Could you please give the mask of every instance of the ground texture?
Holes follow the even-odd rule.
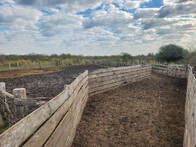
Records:
[[[152,78],[150,80],[146,80],[128,85],[105,93],[90,97],[88,101],[80,123],[77,129],[76,135],[72,146],[75,147],[81,146],[90,147],[102,146],[104,147],[111,146],[123,147],[127,146],[140,147],[183,147],[184,121],[184,109],[185,103],[186,81],[153,74]]]
[[[90,70],[88,71],[90,72],[97,69],[102,67],[95,65],[88,65],[84,66],[75,66],[63,68],[58,68],[40,69],[32,70],[34,69],[28,70],[20,70],[12,71],[0,72],[0,82],[6,82],[6,87],[7,91],[12,93],[13,88],[26,88],[27,90],[27,96],[30,98],[44,97],[48,97],[52,98],[58,94],[64,89],[64,85],[66,84],[70,84],[78,75],[86,70]]]

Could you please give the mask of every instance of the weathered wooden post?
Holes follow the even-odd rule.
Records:
[[[5,125],[5,123],[1,114],[0,115],[0,128],[4,127]]]
[[[11,65],[12,64],[8,63],[9,69],[10,72],[11,70]]]
[[[23,100],[27,99],[26,90],[25,88],[16,88],[14,89],[13,90],[13,94],[16,98],[23,99]],[[22,105],[20,106],[15,106],[17,110],[18,114],[17,116],[21,116],[18,118],[22,118],[26,116],[25,115],[28,110],[28,106]]]
[[[16,98],[27,99],[26,93],[26,89],[24,88],[17,88],[13,89],[13,94]]]
[[[5,123],[1,114],[0,115],[0,128],[4,127],[5,125]],[[5,89],[5,82],[0,82],[0,91],[5,91],[6,87]]]
[[[5,82],[0,82],[0,91],[6,91]]]
[[[0,82],[0,96],[12,98],[13,98],[15,97],[11,94],[7,92],[6,93],[6,89],[5,82]]]

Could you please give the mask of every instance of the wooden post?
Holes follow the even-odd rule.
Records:
[[[4,123],[2,115],[0,113],[0,128],[4,127],[5,125],[5,123]]]
[[[5,82],[0,82],[0,91],[6,91]]]
[[[25,99],[27,98],[26,93],[26,89],[24,88],[16,88],[14,89],[13,90],[13,95],[18,98]]]
[[[10,72],[11,70],[11,65],[12,64],[8,63],[9,67]]]

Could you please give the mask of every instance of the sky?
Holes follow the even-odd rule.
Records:
[[[57,54],[68,53],[76,55],[115,55],[124,52],[130,53],[132,55],[138,55],[152,53],[157,53],[161,46],[172,43],[188,48],[195,48],[196,42],[196,0],[0,0],[0,54],[28,54],[32,53],[43,54]]]

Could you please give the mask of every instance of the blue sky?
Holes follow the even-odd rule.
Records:
[[[196,40],[196,0],[92,0],[27,0],[0,0],[0,54],[27,54],[31,53],[50,54],[54,54],[69,53],[79,55],[112,55],[119,54],[122,52],[127,52],[133,55],[145,54],[158,52],[160,46],[172,43],[180,45],[186,48],[196,48],[195,44]]]

